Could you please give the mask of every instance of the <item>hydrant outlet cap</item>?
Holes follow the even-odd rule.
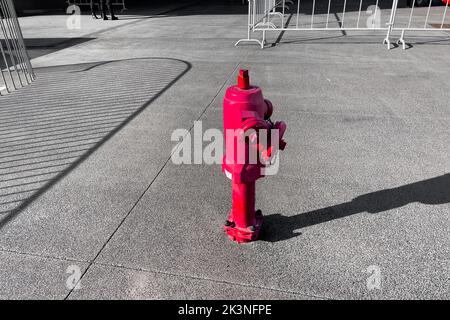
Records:
[[[249,71],[247,70],[241,70],[239,71],[238,82],[238,86],[241,90],[242,89],[246,90],[250,88],[250,82]]]

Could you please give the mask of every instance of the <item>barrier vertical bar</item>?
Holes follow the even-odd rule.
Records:
[[[375,20],[376,22],[376,19],[378,11],[379,0],[376,1],[375,14],[374,12],[375,16]],[[372,25],[373,27],[373,22],[374,20],[372,20]]]
[[[313,0],[312,14],[311,19],[311,29],[313,29],[314,22],[315,8],[316,0]]]
[[[344,28],[345,19],[345,15],[346,11],[347,0],[344,0],[344,4],[342,17],[342,21],[341,28]]]
[[[328,28],[329,24],[329,19],[331,7],[331,0],[329,0],[328,3],[327,19],[326,22],[326,28]]]
[[[17,44],[14,40],[14,34],[12,30],[11,19],[10,13],[7,7],[6,8],[7,4],[2,0],[0,0],[0,4],[3,12],[6,18],[5,20],[6,24],[5,26],[7,31],[6,33],[8,38],[8,42],[10,43],[9,53],[11,58],[14,65],[14,69],[16,73],[19,80],[21,86],[24,86],[21,75],[19,71],[20,71],[24,74],[22,67],[22,62],[20,58],[18,49]]]
[[[31,81],[35,80],[35,76],[34,71],[31,64],[30,58],[27,51],[23,35],[19,22],[15,8],[13,4],[12,0],[6,0],[11,4],[10,8],[13,18],[13,23],[15,24],[16,28],[16,32],[18,37],[18,41],[20,46],[22,50],[22,55],[25,61],[28,72],[29,77],[30,75]]]
[[[1,78],[2,78],[4,86],[0,88],[0,96],[2,91],[2,90],[6,90],[6,92],[9,92],[8,84],[3,71],[3,68],[0,67]],[[7,62],[5,54],[1,40],[0,41],[0,52],[5,62],[8,72],[10,72]],[[1,16],[0,19],[2,19]]]
[[[297,8],[297,12],[296,27],[298,30],[299,26],[299,22],[300,16],[299,18],[300,12],[300,10],[301,0],[298,0]]]
[[[5,40],[6,49],[4,59],[6,65],[11,79],[11,83],[13,87],[13,89],[17,89],[13,74],[14,71],[17,72],[15,68],[16,68],[15,64],[15,60],[11,52],[11,47],[9,42],[9,38],[5,24],[4,20],[8,19],[7,18],[6,14],[1,7],[0,8],[3,12],[4,16],[0,21],[0,27],[4,36]],[[10,57],[12,65],[10,67],[7,59],[6,54]]]
[[[7,93],[17,89],[19,85],[23,87],[24,86],[31,83],[34,79],[34,74],[25,44],[23,36],[15,9],[14,4],[12,0],[0,0],[0,29],[4,39],[0,41],[0,49],[1,57],[4,62],[5,70],[0,70],[1,75],[0,80],[3,81],[4,86],[0,86],[0,94],[3,95],[5,89]],[[4,76],[9,74],[9,80]]]
[[[443,28],[445,22],[447,11],[450,1],[447,1],[446,4],[445,11],[444,9],[443,17],[440,29],[444,29]]]
[[[415,7],[416,0],[413,0],[412,6],[409,19],[408,23],[408,27],[406,28],[410,28],[411,24],[414,11]]]
[[[390,18],[388,24],[388,29],[387,34],[384,40],[383,39],[383,44],[386,44],[389,51],[391,49],[391,45],[390,36],[392,32],[395,23],[395,19],[398,5],[398,0],[394,0],[393,3]]]
[[[358,13],[357,24],[357,28],[359,28],[361,14],[362,8],[362,4],[363,0],[360,0],[359,10]]]
[[[26,68],[27,70],[26,60],[24,56],[23,55],[23,51],[20,44],[19,36],[17,32],[16,24],[16,20],[12,12],[13,10],[13,4],[10,0],[6,0],[6,4],[5,5],[10,17],[10,22],[11,34],[17,50],[17,58],[19,62],[20,68],[22,72],[25,77],[25,79],[28,84],[32,82],[28,79]]]
[[[425,22],[424,27],[425,28],[427,28],[428,21],[430,12],[431,10],[431,6],[433,1],[430,0],[429,3],[429,4],[428,8]]]

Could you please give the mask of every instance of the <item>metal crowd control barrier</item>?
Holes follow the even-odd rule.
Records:
[[[395,21],[398,5],[395,9],[394,16],[392,31],[400,31],[401,35],[397,43],[402,45],[403,49],[406,49],[405,35],[407,31],[410,32],[450,31],[450,20],[447,16],[448,8],[450,4],[450,0],[444,0],[445,6],[436,7],[432,5],[434,1],[430,1],[428,5],[425,8],[417,7],[416,0],[413,0],[412,6],[411,6],[408,20],[399,22]]]
[[[73,5],[80,6],[90,6],[91,0],[67,0],[68,7],[69,6]],[[125,12],[127,9],[125,2],[125,0],[113,0],[112,3],[112,5],[117,6],[121,6],[122,8],[121,12]]]
[[[22,33],[18,20],[14,5],[12,0],[0,0],[0,51],[1,55],[0,62],[0,96],[29,84],[35,80],[35,75],[27,52]]]
[[[433,6],[433,0],[425,7],[418,8],[416,4],[417,0],[413,0],[411,8],[400,8],[404,12],[408,12],[408,20],[403,19],[406,15],[401,17],[403,21],[399,21],[399,0],[272,0],[249,0],[248,15],[248,31],[247,38],[239,40],[236,45],[247,42],[259,44],[263,49],[266,43],[266,33],[272,31],[296,31],[300,32],[313,31],[372,31],[387,32],[383,42],[390,49],[392,44],[390,40],[393,32],[400,32],[401,36],[397,43],[403,45],[403,49],[406,49],[406,43],[404,39],[406,32],[421,31],[425,32],[434,31],[450,31],[450,23],[446,24],[448,7],[450,0],[439,0],[444,2],[442,6]],[[262,32],[262,40],[252,37],[252,33]]]

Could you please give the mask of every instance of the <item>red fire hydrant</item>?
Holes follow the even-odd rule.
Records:
[[[270,119],[273,112],[272,102],[264,99],[262,91],[259,87],[250,85],[248,70],[239,70],[238,85],[228,88],[224,100],[223,112],[226,152],[223,162],[222,169],[225,175],[232,180],[232,210],[224,228],[231,239],[239,243],[257,240],[262,226],[263,218],[261,210],[255,210],[255,186],[258,179],[265,176],[265,171],[280,150],[284,150],[286,144],[283,138],[287,125],[283,122],[273,123]]]

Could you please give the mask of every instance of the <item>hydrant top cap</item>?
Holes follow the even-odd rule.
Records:
[[[241,70],[239,71],[238,82],[238,87],[241,89],[246,90],[250,88],[250,82],[249,71],[247,70]]]

